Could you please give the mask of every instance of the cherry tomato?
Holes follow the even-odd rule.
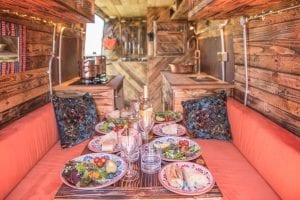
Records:
[[[100,161],[100,158],[99,157],[95,157],[93,160],[95,164],[98,164],[96,163]]]
[[[100,159],[96,164],[98,167],[102,167],[104,164]]]
[[[112,130],[116,132],[119,130],[117,126],[115,126],[115,128],[114,126]]]
[[[180,148],[181,147],[186,146],[184,147],[189,147],[189,142],[186,140],[180,140],[179,143]]]
[[[106,162],[106,158],[102,157],[100,159],[101,162],[105,163]]]

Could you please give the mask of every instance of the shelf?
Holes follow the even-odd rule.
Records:
[[[171,19],[187,19],[188,17],[188,0],[175,0],[174,3],[174,5],[170,7],[170,15]]]

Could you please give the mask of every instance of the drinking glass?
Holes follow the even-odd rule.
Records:
[[[138,115],[140,108],[140,102],[137,100],[133,100],[130,102],[130,106],[133,117],[136,118],[138,117]]]
[[[144,143],[148,143],[149,137],[149,133],[151,130],[154,124],[154,113],[152,108],[149,108],[140,113],[139,120],[139,124],[140,128],[142,131],[142,139],[146,142]]]
[[[157,172],[160,171],[161,167],[161,153],[160,149],[155,148],[153,145],[149,144],[144,144],[141,149],[141,168],[142,172],[149,174],[152,174]]]
[[[118,138],[120,147],[123,152],[126,159],[128,163],[128,170],[126,174],[123,179],[126,181],[133,181],[137,179],[138,179],[139,176],[138,171],[133,169],[132,166],[132,162],[130,158],[130,156],[136,153],[139,149],[138,150],[139,144],[138,137],[136,137],[136,135],[131,133],[130,128],[129,130],[126,126],[124,130],[122,133],[119,133]]]

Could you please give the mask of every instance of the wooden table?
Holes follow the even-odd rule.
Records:
[[[157,199],[155,200],[164,199],[194,199],[213,200],[217,200],[222,199],[222,194],[218,187],[216,183],[210,192],[201,195],[193,196],[185,196],[174,193],[164,188],[160,183],[158,179],[158,173],[150,175],[143,173],[140,169],[140,162],[134,163],[134,168],[139,171],[140,177],[137,181],[131,182],[126,182],[121,179],[121,180],[114,184],[110,186],[103,188],[92,190],[81,190],[72,188],[64,184],[61,186],[55,196],[55,199]],[[201,162],[205,164],[203,158],[201,156],[198,158],[192,162]],[[82,153],[83,154],[91,153],[87,146]],[[162,161],[162,167],[169,162]]]

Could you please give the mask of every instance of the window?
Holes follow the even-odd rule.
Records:
[[[96,14],[95,17],[95,23],[87,23],[86,32],[85,51],[85,56],[97,56],[102,54],[102,43],[104,24],[104,20],[98,16]]]

